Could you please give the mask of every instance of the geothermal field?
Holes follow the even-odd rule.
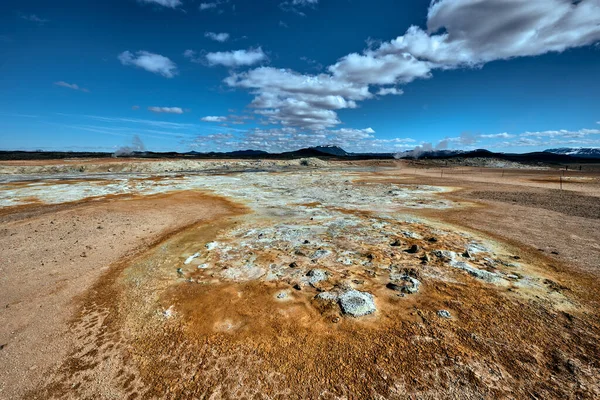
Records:
[[[405,161],[338,161],[309,158],[296,160],[156,160],[115,159],[1,162],[0,172],[0,398],[5,399],[243,399],[419,399],[463,398],[594,399],[600,396],[600,173],[516,164],[454,165]]]

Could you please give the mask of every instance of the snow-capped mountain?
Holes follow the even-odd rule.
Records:
[[[566,155],[575,157],[588,158],[600,158],[600,148],[556,148],[552,149],[548,149],[543,152]]]

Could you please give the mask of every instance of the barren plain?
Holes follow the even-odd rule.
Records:
[[[313,398],[332,399],[485,398],[600,398],[600,173],[535,168],[429,167],[401,161],[351,162],[305,159],[289,161],[150,161],[118,160],[2,162],[0,175],[0,399],[170,399]]]

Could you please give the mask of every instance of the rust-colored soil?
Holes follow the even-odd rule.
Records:
[[[216,197],[191,192],[115,201],[80,202],[73,204],[39,207],[2,216],[0,231],[1,264],[0,287],[0,378],[0,399],[17,399],[43,381],[47,373],[60,365],[76,343],[76,339],[67,323],[76,309],[73,300],[90,290],[91,285],[113,265],[122,265],[179,231],[204,221],[208,221],[239,212],[241,208]]]

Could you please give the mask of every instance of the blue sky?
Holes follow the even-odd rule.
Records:
[[[0,4],[0,149],[111,150],[130,144],[136,134],[149,150],[164,151],[259,149],[279,152],[319,144],[337,144],[350,151],[394,152],[416,148],[488,148],[492,150],[523,152],[555,147],[600,147],[600,1],[596,0],[427,0],[272,0],[268,1],[216,0],[144,0],[42,1],[25,0]]]

